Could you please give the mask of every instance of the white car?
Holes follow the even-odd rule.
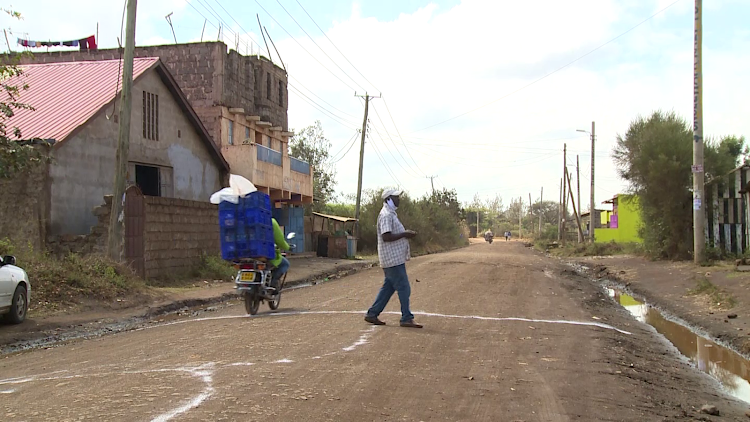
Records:
[[[16,266],[16,259],[12,256],[5,256],[0,261],[0,315],[6,314],[5,317],[11,323],[18,324],[24,321],[28,310],[29,302],[29,298],[31,287],[27,273],[23,269]]]

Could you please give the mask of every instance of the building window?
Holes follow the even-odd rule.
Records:
[[[245,137],[243,143],[247,143],[251,141],[250,136],[250,129],[246,127],[245,130]]]
[[[145,165],[135,165],[135,180],[136,184],[141,190],[144,195],[149,196],[161,196],[161,188],[159,168]]]
[[[263,144],[263,136],[261,133],[257,132],[256,131],[255,138],[255,143],[262,146]]]
[[[267,99],[271,100],[271,84],[272,86],[271,76],[269,72],[268,71],[266,75],[267,89]]]
[[[234,145],[233,133],[234,129],[234,122],[230,120],[228,126],[228,144],[230,145]]]
[[[279,105],[283,107],[284,105],[284,86],[282,81],[279,81],[278,84],[278,91],[279,101]]]
[[[159,123],[158,102],[158,95],[144,91],[143,92],[143,137],[146,139],[158,141],[159,139],[159,132],[158,127]]]

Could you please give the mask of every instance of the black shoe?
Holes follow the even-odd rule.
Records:
[[[369,323],[376,325],[386,325],[386,323],[378,319],[377,317],[365,316],[364,320]]]
[[[417,324],[413,319],[409,321],[401,322],[400,325],[401,327],[416,328],[423,328],[423,326],[419,324]]]

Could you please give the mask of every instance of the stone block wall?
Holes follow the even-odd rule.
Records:
[[[210,203],[158,197],[145,197],[145,218],[144,233],[146,278],[152,278],[183,273],[195,266],[204,254],[218,255],[220,251],[220,238],[218,220],[218,207]]]
[[[49,189],[48,165],[46,163],[37,165],[25,172],[17,175],[11,179],[0,179],[0,239],[9,238],[16,245],[20,247],[30,246],[37,250],[43,250],[47,233],[47,226],[50,202]]]

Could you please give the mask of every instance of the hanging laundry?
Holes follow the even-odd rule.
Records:
[[[97,50],[96,37],[93,35],[83,39],[66,41],[36,41],[26,40],[18,38],[17,43],[22,46],[27,47],[57,47],[61,46],[72,47],[80,47],[81,50]]]

